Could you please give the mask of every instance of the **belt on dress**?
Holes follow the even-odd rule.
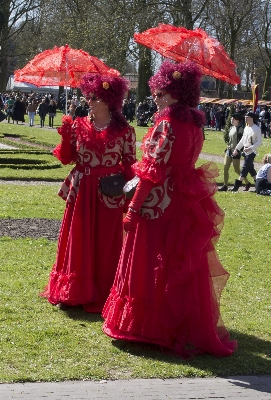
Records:
[[[86,175],[99,175],[97,176],[109,175],[115,173],[121,173],[124,171],[123,170],[122,166],[118,164],[113,166],[99,168],[87,166],[84,166],[77,164],[75,168],[77,170],[80,172],[85,174]]]

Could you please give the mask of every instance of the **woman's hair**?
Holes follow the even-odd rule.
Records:
[[[156,90],[163,90],[171,95],[173,98],[178,100],[182,105],[186,105],[189,107],[197,107],[199,102],[200,90],[201,72],[194,62],[176,63],[168,61],[164,61],[156,74],[150,78],[149,83],[152,93]]]
[[[95,74],[88,73],[83,76],[81,80],[80,86],[81,90],[86,96],[90,93],[94,93],[97,97],[101,99],[107,104],[110,111],[121,110],[123,100],[128,89],[128,82],[125,78],[118,76],[111,76]]]
[[[263,158],[263,162],[264,164],[269,163],[271,164],[271,154],[265,154]]]

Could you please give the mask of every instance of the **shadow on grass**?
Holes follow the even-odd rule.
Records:
[[[271,374],[271,342],[266,340],[260,339],[252,335],[240,333],[236,331],[231,331],[231,337],[237,340],[239,348],[232,356],[217,358],[209,354],[199,355],[186,360],[158,346],[142,343],[132,342],[120,340],[112,340],[112,345],[116,347],[123,352],[127,352],[136,356],[174,364],[183,364],[203,371],[202,376],[221,376],[244,375]],[[190,376],[194,376],[192,370]]]
[[[247,375],[245,376],[256,375],[271,374],[271,342],[246,333],[241,333],[237,331],[230,331],[231,338],[238,341],[238,349],[232,356],[217,358],[209,354],[200,355],[185,359],[159,346],[144,343],[112,339],[112,345],[124,353],[128,353],[135,356],[154,361],[168,363],[173,365],[183,365],[191,368],[191,373],[185,376],[234,376]],[[103,323],[103,319],[100,314],[86,313],[82,307],[70,307],[63,311],[70,318],[78,321],[84,326],[90,323],[97,322]],[[168,378],[172,377],[172,373],[169,372]]]
[[[68,317],[76,321],[87,322],[103,322],[103,318],[102,318],[100,313],[88,313],[81,307],[83,306],[75,306],[73,307],[65,307],[62,310]]]

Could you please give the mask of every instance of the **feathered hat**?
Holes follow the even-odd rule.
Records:
[[[129,87],[128,84],[129,82],[124,78],[120,76],[115,76],[103,75],[87,73],[82,77],[80,85],[81,90],[86,96],[90,93],[94,93],[97,97],[101,99],[107,104],[110,111],[119,110],[122,108],[122,103],[125,95]]]
[[[164,61],[155,75],[150,78],[149,83],[152,93],[156,90],[162,90],[170,94],[173,98],[178,100],[181,103],[190,107],[197,107],[199,102],[200,90],[200,83],[202,74],[194,62],[176,63],[169,61]]]

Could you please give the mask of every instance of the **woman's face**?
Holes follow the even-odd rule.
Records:
[[[90,113],[93,114],[103,111],[106,109],[108,110],[108,107],[106,103],[101,99],[96,96],[95,93],[91,92],[86,96],[90,109]]]
[[[231,123],[233,126],[237,126],[239,123],[240,122],[232,117],[231,119]]]
[[[165,91],[161,89],[156,89],[152,95],[155,102],[157,106],[158,110],[158,112],[161,112],[163,110],[168,106],[177,102],[177,100],[172,98],[172,96],[168,93]]]

